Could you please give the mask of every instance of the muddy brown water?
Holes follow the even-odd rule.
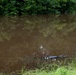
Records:
[[[13,17],[0,17],[0,71],[10,71],[19,70],[23,67],[26,66],[26,68],[32,68],[37,67],[38,61],[38,57],[40,60],[42,56],[43,57],[47,55],[60,55],[62,54],[67,55],[71,57],[76,55],[76,16],[74,15],[60,15],[62,16],[54,15],[40,15],[36,16],[29,16]]]

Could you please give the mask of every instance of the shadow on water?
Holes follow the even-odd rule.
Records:
[[[33,68],[37,67],[37,63],[38,65],[40,60],[41,61],[42,58],[43,60],[45,56],[54,55],[62,55],[62,54],[70,56],[68,57],[73,57],[76,53],[76,16],[64,15],[59,16],[57,15],[45,15],[41,16],[30,16],[14,17],[0,17],[0,65],[0,71],[11,71],[18,70],[22,68],[22,66],[26,66],[26,68]]]

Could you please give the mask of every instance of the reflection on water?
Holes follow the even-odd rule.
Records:
[[[0,17],[0,65],[0,70],[3,71],[10,70],[21,69],[21,67],[25,65],[30,68],[36,67],[38,63],[37,58],[41,58],[48,55],[59,55],[63,54],[67,55],[72,56],[76,54],[76,18],[74,14],[74,16],[66,15],[59,16],[57,15],[45,15],[41,16],[30,16],[14,17]]]

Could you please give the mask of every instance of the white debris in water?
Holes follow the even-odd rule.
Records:
[[[46,56],[45,59],[46,60],[50,59]]]
[[[43,46],[41,44],[40,49],[43,49]]]
[[[46,51],[46,48],[43,47],[43,45],[40,45],[39,49],[45,51]]]

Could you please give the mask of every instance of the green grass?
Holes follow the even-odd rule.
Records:
[[[67,68],[63,66],[64,67],[60,67],[55,70],[51,71],[50,69],[50,71],[42,70],[36,69],[38,70],[32,70],[23,72],[22,75],[76,75],[76,68]]]
[[[55,64],[54,63],[51,67],[51,63],[50,65],[40,69],[31,70],[27,71],[23,70],[21,71],[21,75],[76,75],[76,60],[71,61],[73,62],[66,64],[68,65],[61,65],[63,66]]]
[[[4,74],[6,73],[0,73],[0,75],[15,75],[13,74],[19,75],[76,75],[76,60],[71,61],[73,62],[67,63],[67,65],[60,65],[55,63],[48,65],[44,66],[41,68],[37,68],[33,70],[29,70],[21,69],[21,71],[17,72],[17,74],[16,73],[12,74],[13,73],[8,74],[10,73]]]

